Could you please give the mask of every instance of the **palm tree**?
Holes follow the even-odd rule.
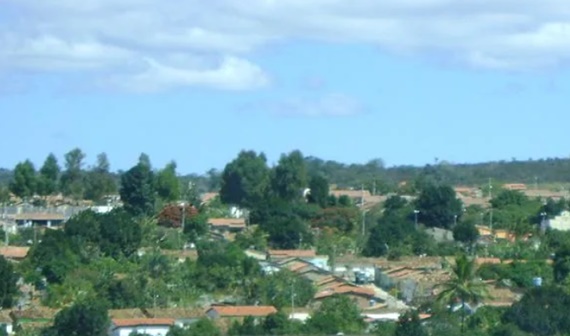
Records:
[[[460,301],[462,313],[461,318],[461,333],[463,334],[464,330],[465,314],[465,304],[469,303],[475,305],[479,304],[482,300],[489,297],[486,286],[476,275],[477,267],[474,259],[464,254],[455,258],[455,264],[452,269],[453,271],[452,278],[445,283],[441,284],[442,290],[438,295],[437,300],[443,303],[450,304],[452,308],[455,302]]]

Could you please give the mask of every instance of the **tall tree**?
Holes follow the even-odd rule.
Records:
[[[35,194],[37,186],[37,181],[35,168],[32,162],[28,160],[17,164],[14,170],[14,174],[13,179],[9,184],[9,188],[12,193],[17,196],[24,199],[32,196]]]
[[[284,200],[289,201],[299,200],[302,196],[302,191],[306,188],[308,183],[307,172],[303,155],[300,151],[296,150],[286,155],[282,155],[277,165],[273,170],[271,180],[271,187],[276,196]]]
[[[101,250],[108,255],[116,258],[122,255],[126,257],[129,257],[135,253],[141,244],[142,238],[142,230],[140,226],[127,212],[122,209],[116,209],[104,215],[100,223],[101,233]]]
[[[310,178],[309,185],[310,193],[308,199],[311,203],[317,204],[323,208],[327,206],[329,198],[329,183],[327,179],[321,175],[315,175]]]
[[[58,183],[59,177],[61,170],[58,163],[56,156],[54,154],[50,153],[44,162],[44,163],[39,172],[38,183],[38,194],[42,196],[47,196],[52,194],[56,192],[58,188]]]
[[[176,164],[173,160],[165,166],[165,168],[158,172],[156,180],[157,188],[157,194],[163,201],[167,202],[171,202],[176,201],[180,199],[180,182],[176,174]]]
[[[139,160],[139,163],[126,172],[121,177],[120,196],[126,211],[135,216],[146,215],[151,215],[154,211],[156,198],[154,174],[151,169],[150,162],[148,160]]]
[[[429,227],[449,228],[453,225],[455,216],[461,217],[462,213],[462,203],[456,196],[454,189],[450,186],[446,185],[429,184],[424,187],[416,201],[416,206],[419,211],[419,217],[422,223]]]
[[[417,311],[410,311],[401,315],[398,322],[394,335],[395,336],[428,336],[429,334],[423,325],[420,319],[419,315]]]
[[[17,283],[18,277],[15,272],[14,268],[11,263],[6,260],[3,256],[0,256],[0,308],[11,308],[14,302],[14,299],[18,293],[18,288]]]
[[[269,179],[269,169],[267,166],[267,159],[263,153],[258,154],[253,151],[243,151],[239,153],[238,157],[228,164],[226,166],[222,174],[220,196],[222,202],[248,208],[254,206],[265,198]]]
[[[70,196],[77,200],[83,199],[84,194],[83,167],[85,155],[79,148],[76,148],[65,154],[65,170],[62,174],[61,179],[61,185],[62,191],[66,196]]]
[[[90,299],[85,301],[79,302],[70,307],[65,308],[58,313],[55,318],[54,325],[46,331],[43,335],[56,336],[107,336],[110,322],[106,308],[101,300]]]
[[[116,192],[117,187],[114,179],[110,172],[110,165],[106,153],[100,153],[97,157],[97,164],[87,173],[85,181],[85,198],[94,201],[100,201],[105,196]]]
[[[486,284],[479,279],[476,275],[477,269],[475,260],[470,258],[465,255],[461,255],[455,259],[455,264],[453,268],[452,278],[441,285],[442,290],[438,295],[438,301],[448,304],[453,305],[459,302],[461,305],[461,331],[464,332],[465,312],[465,304],[478,304],[489,295],[486,288]]]
[[[360,334],[364,331],[366,324],[361,315],[360,309],[346,296],[336,295],[329,298],[324,299],[321,306],[315,311],[307,322],[307,326],[312,332],[320,334],[333,335],[341,332],[347,334]]]

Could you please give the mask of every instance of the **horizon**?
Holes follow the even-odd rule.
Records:
[[[204,172],[214,167],[221,170],[243,147],[266,153],[270,165],[282,154],[302,147],[304,155],[351,163],[363,163],[380,156],[387,166],[425,166],[438,158],[442,161],[471,163],[542,157],[566,157],[570,75],[570,37],[567,24],[559,18],[567,12],[567,4],[559,0],[549,0],[546,7],[530,1],[516,2],[504,0],[482,4],[462,4],[450,0],[386,3],[364,0],[349,4],[338,0],[315,2],[252,0],[245,5],[233,2],[176,4],[148,2],[74,1],[45,2],[6,0],[0,17],[0,105],[3,139],[0,143],[0,167],[13,168],[17,163],[29,159],[38,167],[51,151],[60,159],[76,145],[87,154],[86,162],[92,163],[99,152],[107,152],[113,172],[133,167],[141,151],[148,154],[157,168],[175,159],[181,172]]]

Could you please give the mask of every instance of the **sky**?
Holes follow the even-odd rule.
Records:
[[[0,14],[0,167],[10,168],[27,158],[39,166],[51,151],[63,161],[63,154],[78,146],[87,154],[86,166],[94,163],[98,153],[107,152],[113,170],[133,167],[142,151],[148,154],[157,168],[174,159],[181,173],[202,173],[211,168],[221,169],[243,149],[263,151],[273,165],[281,154],[299,149],[306,155],[348,163],[363,163],[379,157],[389,166],[406,164],[423,165],[438,159],[455,163],[568,156],[570,113],[570,8],[564,0],[505,0],[483,1],[425,0],[378,1],[374,0],[215,0],[159,1],[145,0],[4,0]]]

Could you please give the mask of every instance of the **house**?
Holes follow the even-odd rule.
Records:
[[[243,231],[246,227],[245,218],[211,218],[208,220],[208,224],[211,231],[221,234],[226,233],[238,233]]]
[[[171,318],[131,318],[129,319],[112,319],[109,331],[109,336],[128,336],[135,333],[145,334],[151,336],[165,336],[171,327],[175,324],[175,320]]]
[[[215,192],[209,192],[201,195],[201,203],[203,204],[207,204],[214,200],[215,198],[219,196],[219,193]]]
[[[43,226],[48,227],[61,226],[65,220],[64,214],[59,213],[23,213],[19,214],[16,214],[14,218],[16,222],[18,227],[25,227],[27,228],[35,226]]]
[[[527,189],[527,187],[525,184],[515,183],[513,184],[504,184],[502,187],[503,189],[515,191],[523,191]]]
[[[269,316],[269,315],[277,313],[277,309],[272,306],[232,306],[214,305],[206,311],[206,315],[211,319],[224,318],[237,318],[252,317],[256,318]]]
[[[335,295],[341,295],[349,298],[355,301],[356,305],[363,310],[376,305],[378,300],[375,296],[375,291],[369,288],[361,287],[348,284],[343,284],[343,285],[331,287],[325,289],[317,293],[314,297],[314,305],[317,306],[325,299]]]
[[[204,317],[204,312],[203,308],[190,308],[180,307],[178,308],[158,308],[144,309],[145,314],[150,318],[159,319],[171,318],[175,320],[175,325],[182,327],[187,326],[198,321],[199,319]]]
[[[28,247],[6,246],[2,247],[0,247],[0,255],[9,260],[18,261],[25,259],[28,253],[30,248]]]
[[[292,258],[313,258],[317,256],[316,251],[311,249],[312,250],[268,250],[266,254],[267,256],[267,260],[273,261],[277,261]]]
[[[12,335],[14,332],[14,330],[11,316],[10,315],[9,311],[4,310],[0,310],[0,330],[4,329],[8,335]]]

